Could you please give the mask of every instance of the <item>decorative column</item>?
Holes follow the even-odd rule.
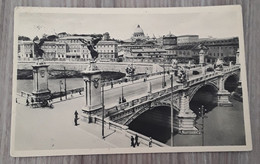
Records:
[[[49,105],[45,103],[49,100],[51,96],[50,95],[51,91],[48,88],[48,65],[43,60],[43,58],[39,58],[33,66],[32,64],[33,70],[33,90],[32,94],[34,98],[34,102],[40,104],[44,104]]]
[[[85,99],[85,105],[82,109],[83,122],[84,121],[85,121],[89,123],[93,122],[93,120],[91,116],[94,114],[97,114],[102,112],[102,108],[101,89],[101,70],[98,69],[95,62],[91,60],[90,65],[86,70],[82,72],[83,76],[84,83]]]
[[[230,93],[226,90],[224,88],[224,79],[222,75],[219,80],[219,90],[217,94],[218,99],[217,102],[218,100],[218,105],[221,106],[232,106],[232,104],[229,100]]]
[[[176,124],[176,127],[175,128],[180,132],[178,133],[185,134],[194,134],[198,133],[198,129],[195,126],[195,124],[196,114],[190,109],[189,104],[189,97],[190,96],[186,95],[185,90],[180,96],[180,104],[179,106],[180,110],[176,120],[178,122],[174,123]]]
[[[240,64],[239,59],[240,52],[239,51],[239,47],[236,52],[236,65],[239,65]]]
[[[202,48],[199,53],[199,64],[202,66],[204,66],[205,62],[205,52]]]

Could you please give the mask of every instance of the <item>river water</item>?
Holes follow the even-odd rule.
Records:
[[[206,146],[223,145],[221,146],[230,145],[245,145],[245,134],[244,127],[243,110],[242,103],[230,98],[230,100],[234,105],[231,107],[222,107],[216,106],[211,109],[206,115],[207,118],[204,119],[204,145]],[[141,115],[129,125],[130,129],[138,132],[145,135],[153,138],[168,145],[171,145],[171,138],[173,137],[174,142],[174,146],[202,146],[202,135],[187,135],[175,134],[171,136],[170,129],[170,107],[159,107],[157,108],[146,112]],[[196,122],[201,125],[201,118],[198,118]],[[202,127],[198,124],[197,127],[199,129]],[[191,109],[195,107],[191,105]]]

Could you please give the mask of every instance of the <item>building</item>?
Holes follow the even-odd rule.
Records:
[[[207,53],[208,48],[202,44],[200,43],[192,43],[190,44],[186,44],[173,46],[169,48],[166,48],[166,52],[165,59],[166,57],[167,61],[170,61],[174,59],[175,59],[180,63],[187,63],[190,61],[191,61],[198,64],[199,62],[199,54],[200,50],[205,50]]]
[[[183,36],[178,36],[177,39],[177,44],[188,43],[198,42],[199,40],[199,36],[197,35],[181,35]]]
[[[90,52],[87,47],[86,42],[91,41],[92,37],[86,36],[68,36],[59,39],[59,43],[61,43],[65,44],[66,52],[66,58],[69,59],[78,59],[87,60],[91,59],[91,55]]]
[[[99,59],[102,61],[112,61],[110,60],[114,61],[118,56],[118,43],[114,41],[102,40],[103,41],[99,41],[96,46],[97,51],[99,54]]]
[[[32,60],[34,57],[34,45],[32,41],[18,41],[18,60]]]
[[[164,36],[163,37],[163,46],[170,46],[178,44],[177,43],[177,37],[174,35],[170,33],[168,35]]]
[[[217,61],[217,59],[221,59],[226,62],[232,61],[235,62],[236,60],[236,53],[239,47],[239,41],[238,37],[232,37],[234,38],[216,39],[211,39],[200,41],[202,43],[209,49],[207,54],[206,59],[208,63],[213,63]]]
[[[110,39],[110,36],[108,32],[107,32],[103,34],[103,36],[102,40],[107,41]]]
[[[154,48],[144,48],[142,49],[132,49],[131,52],[131,56],[125,56],[124,59],[127,62],[137,62],[160,63],[164,61],[164,55],[166,54],[166,50],[162,49]]]
[[[51,60],[56,58],[56,51],[57,53],[56,48],[56,42],[50,41],[45,41],[42,46],[41,48],[44,52],[43,58],[46,60]]]
[[[56,41],[45,41],[41,47],[41,48],[44,52],[43,57],[46,60],[83,60],[81,61],[89,60],[91,59],[91,55],[85,43],[91,40],[92,38],[93,37],[77,36],[65,36]],[[21,60],[32,60],[36,58],[36,56],[34,53],[34,43],[31,41],[19,41],[18,44],[18,59]]]

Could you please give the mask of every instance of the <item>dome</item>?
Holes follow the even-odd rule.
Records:
[[[141,25],[138,25],[134,32],[135,33],[142,33],[143,34],[144,33],[141,27],[139,26]]]

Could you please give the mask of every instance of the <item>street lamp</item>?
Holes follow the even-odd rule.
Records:
[[[165,63],[163,59],[163,76],[162,87],[163,89],[166,85],[165,76]]]
[[[63,84],[62,80],[60,80],[59,85],[60,83],[60,100],[62,100],[62,92],[61,91],[62,87],[61,87]]]
[[[101,89],[102,95],[102,138],[104,139],[105,138],[104,133],[104,112],[105,108],[104,103],[104,83],[102,83],[102,89],[101,87],[102,91]]]
[[[66,86],[67,88],[66,81],[66,70],[64,66],[64,85],[65,97],[67,101],[67,91]]]
[[[208,111],[204,108],[203,104],[200,109],[199,107],[199,111],[201,111],[199,113],[202,119],[201,127],[202,141],[202,146],[204,146],[204,119],[208,117],[205,116],[205,112]]]
[[[174,136],[173,121],[173,76],[172,74],[170,78],[171,80],[171,146],[174,146]]]

